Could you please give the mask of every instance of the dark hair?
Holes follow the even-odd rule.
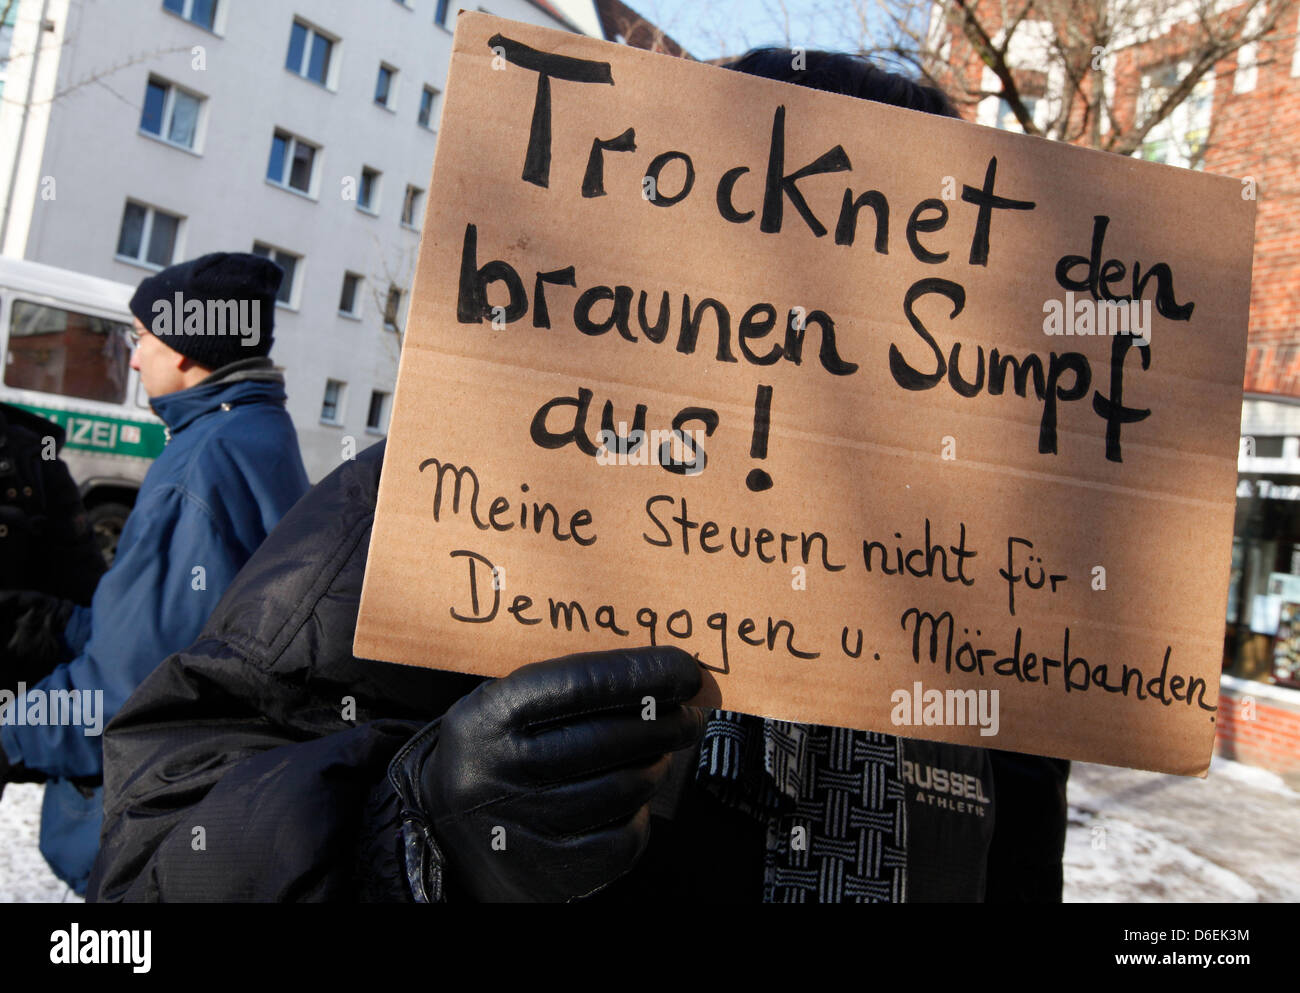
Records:
[[[880,68],[864,57],[817,50],[795,51],[779,48],[756,48],[723,67],[744,73],[942,116],[961,118],[945,93],[936,88]]]

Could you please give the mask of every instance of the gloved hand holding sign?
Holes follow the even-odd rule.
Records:
[[[694,658],[679,649],[663,647],[576,655],[528,665],[503,678],[485,683],[451,707],[441,720],[436,744],[417,755],[420,799],[457,890],[480,900],[566,900],[592,894],[630,870],[648,843],[651,800],[664,781],[672,752],[695,745],[704,731],[704,711],[684,705],[701,687],[700,669]]]

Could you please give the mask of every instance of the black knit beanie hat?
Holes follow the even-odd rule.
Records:
[[[216,369],[238,360],[269,355],[272,343],[275,303],[284,271],[271,260],[249,253],[212,253],[167,268],[141,282],[129,304],[132,313],[166,345],[207,369]]]

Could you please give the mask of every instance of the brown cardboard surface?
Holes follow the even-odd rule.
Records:
[[[748,76],[476,14],[459,17],[355,643],[357,656],[490,675],[566,653],[665,642],[695,653],[712,675],[703,703],[762,715],[1186,774],[1205,774],[1211,753],[1227,594],[1255,206],[1237,180],[1135,161]],[[1124,335],[1047,334],[1048,305],[1092,307],[1091,270],[1118,296],[1132,293],[1134,264],[1148,273],[1149,348]],[[600,444],[606,403],[611,426],[626,435],[641,404],[650,439],[623,462],[640,463],[673,427],[699,434],[703,471],[682,474],[658,464],[613,464]],[[726,308],[728,331],[705,305],[694,348],[682,333],[683,296]],[[605,151],[597,183],[592,146],[631,131],[635,149]],[[997,733],[976,717],[980,691],[997,691]],[[532,51],[598,64],[549,63],[544,85]],[[1110,400],[1149,414],[1123,422],[1105,414]],[[869,191],[850,239],[843,208]],[[549,163],[539,107],[539,90],[549,90]],[[771,412],[765,454],[755,434],[765,401]],[[581,440],[573,432],[582,391],[591,393]],[[690,449],[669,440],[665,455],[685,461]],[[751,471],[768,473],[770,488],[751,489]],[[541,272],[549,326],[537,314]],[[654,330],[667,292],[668,327]]]

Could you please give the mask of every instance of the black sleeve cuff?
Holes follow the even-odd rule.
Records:
[[[446,903],[446,889],[444,877],[445,859],[433,833],[429,815],[423,805],[419,787],[419,773],[425,759],[437,744],[440,720],[435,720],[412,737],[395,756],[389,766],[388,778],[400,801],[401,834],[406,878],[412,896],[417,903]]]

